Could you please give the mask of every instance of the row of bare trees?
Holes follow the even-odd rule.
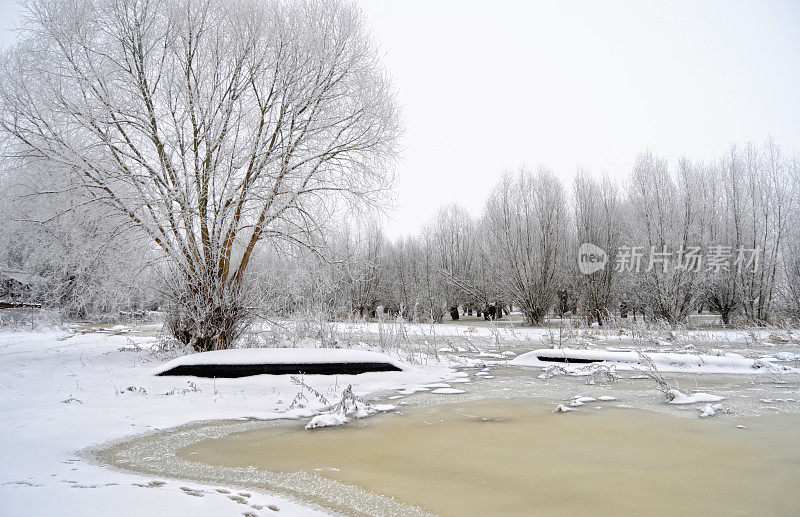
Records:
[[[456,204],[444,205],[418,235],[392,241],[384,235],[378,217],[331,221],[301,246],[286,242],[260,249],[253,257],[254,274],[239,302],[265,314],[287,315],[301,310],[334,318],[402,317],[414,321],[442,321],[469,311],[481,315],[494,305],[499,316],[508,305],[522,312],[528,324],[542,324],[548,315],[571,313],[602,325],[611,316],[644,316],[674,323],[686,321],[691,312],[701,310],[718,314],[726,325],[736,319],[759,324],[800,317],[800,164],[770,141],[763,145],[734,146],[715,162],[703,164],[681,159],[674,168],[650,152],[638,156],[630,175],[621,182],[580,171],[568,187],[546,169],[522,169],[502,175],[478,218]],[[5,233],[5,263],[19,264],[51,281],[39,301],[64,307],[78,316],[114,308],[164,304],[171,293],[146,289],[165,282],[142,276],[150,260],[132,246],[122,224],[99,224],[95,213],[75,211],[76,198],[67,192],[28,197],[34,187],[27,185],[10,205],[18,218],[16,230]],[[577,251],[581,243],[591,243],[608,252],[606,267],[588,275],[579,273]],[[726,268],[715,253],[721,248],[728,254]]]
[[[715,162],[704,164],[681,160],[671,171],[665,161],[649,153],[639,155],[629,177],[618,183],[608,177],[579,172],[568,187],[546,169],[509,171],[500,178],[478,218],[456,204],[445,205],[418,235],[393,241],[384,236],[378,217],[332,221],[300,247],[291,242],[260,249],[253,259],[254,276],[240,302],[263,313],[285,315],[301,310],[331,317],[402,317],[408,320],[439,322],[467,311],[486,312],[493,303],[499,315],[508,304],[521,311],[529,324],[543,324],[548,314],[571,313],[602,325],[610,316],[643,316],[675,323],[685,321],[692,311],[703,310],[718,314],[726,325],[737,319],[755,323],[775,323],[786,317],[800,318],[800,165],[795,157],[785,157],[772,141],[760,146],[733,147]],[[20,195],[9,205],[17,218],[4,236],[4,263],[20,264],[50,281],[38,301],[63,307],[76,317],[114,309],[163,304],[170,294],[147,289],[165,285],[159,278],[142,277],[150,260],[132,245],[121,221],[101,225],[92,204],[76,211],[76,199],[67,189],[44,196],[28,196],[34,186],[17,185]],[[608,252],[607,266],[590,275],[580,274],[577,265],[579,244],[589,242]],[[711,254],[720,248],[727,252],[727,267]]]
[[[654,268],[644,275],[627,279],[632,300],[669,321],[682,321],[691,310],[701,303],[719,314],[726,324],[737,314],[752,322],[760,323],[775,321],[783,316],[797,316],[797,298],[792,293],[800,279],[792,269],[797,260],[796,247],[800,237],[797,226],[800,221],[800,162],[796,155],[783,156],[779,147],[771,139],[763,145],[732,146],[726,154],[714,163],[702,164],[681,160],[671,175],[665,162],[650,155],[640,156],[631,177],[628,194],[633,218],[628,224],[630,236],[658,249],[666,245],[685,251],[679,258],[681,266],[692,266],[690,248],[699,246],[705,252],[698,267]]]
[[[611,316],[642,316],[679,324],[699,310],[718,314],[726,325],[736,318],[756,324],[775,323],[786,317],[800,317],[800,163],[796,156],[784,156],[772,140],[763,145],[732,146],[724,156],[708,164],[682,159],[671,169],[666,161],[648,152],[638,156],[630,174],[618,183],[606,175],[594,176],[581,170],[568,187],[545,168],[520,170],[502,175],[487,200],[483,212],[476,218],[457,205],[445,205],[417,236],[390,242],[375,223],[353,228],[335,237],[340,275],[332,285],[339,294],[337,313],[369,316],[380,307],[400,312],[405,318],[442,321],[453,308],[485,310],[490,304],[510,305],[522,312],[528,324],[542,324],[547,315],[570,312],[602,325]],[[592,274],[581,274],[577,266],[579,245],[589,242],[607,251],[607,266]]]

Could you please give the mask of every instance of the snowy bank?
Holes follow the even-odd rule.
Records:
[[[366,398],[388,390],[411,389],[457,377],[457,372],[448,364],[435,362],[425,365],[410,365],[365,351],[343,351],[350,359],[378,357],[402,367],[403,371],[378,372],[339,376],[305,375],[300,386],[288,375],[264,375],[232,379],[188,378],[152,375],[154,367],[170,357],[160,350],[155,331],[134,329],[131,333],[8,332],[0,330],[0,392],[4,398],[0,410],[0,456],[4,465],[0,472],[0,514],[4,516],[57,515],[71,516],[140,514],[238,516],[247,511],[272,514],[266,505],[274,504],[281,509],[279,515],[320,515],[317,511],[280,496],[250,490],[249,507],[231,499],[235,488],[203,485],[199,483],[110,470],[81,458],[77,451],[122,438],[197,421],[246,418],[269,419],[308,419],[326,410],[328,405],[317,398],[310,388],[335,402],[344,388],[351,384],[355,395]],[[341,351],[325,349],[296,349],[289,354],[307,361]],[[178,363],[195,360],[196,354],[174,360]],[[368,401],[377,412],[390,407]],[[240,350],[232,350],[221,355],[235,356]]]
[[[683,353],[647,353],[646,356],[651,359],[660,372],[748,374],[769,372],[778,373],[796,373],[800,370],[785,365],[775,364],[762,359],[757,360],[749,359],[734,353],[718,353],[721,355],[707,355]],[[584,367],[588,364],[606,364],[618,370],[628,370],[647,369],[636,351],[614,351],[598,349],[539,349],[520,355],[509,362],[510,365],[546,368],[555,365],[561,366],[569,371]]]

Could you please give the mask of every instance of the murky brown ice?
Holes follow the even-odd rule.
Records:
[[[645,411],[609,407],[555,415],[540,401],[519,399],[466,401],[448,405],[402,409],[404,414],[386,414],[333,429],[304,431],[301,424],[265,427],[199,441],[177,450],[179,458],[197,465],[287,473],[302,472],[388,496],[442,515],[499,515],[630,514],[797,515],[800,501],[800,414],[787,414],[735,419],[722,416],[711,420],[682,418]],[[603,407],[603,401],[589,404]]]

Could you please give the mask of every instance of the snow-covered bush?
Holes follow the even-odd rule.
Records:
[[[595,364],[590,364],[586,369],[589,373],[586,382],[587,385],[615,383],[619,379],[619,375],[617,374],[613,365]]]
[[[340,401],[336,404],[330,407],[328,411],[314,417],[305,427],[306,430],[322,427],[326,427],[342,425],[346,423],[352,418],[360,419],[371,415],[376,411],[371,405],[363,400],[352,392],[352,386],[348,385],[343,391]]]

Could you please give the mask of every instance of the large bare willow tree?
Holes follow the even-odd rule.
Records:
[[[176,273],[175,304],[169,324],[177,337],[201,351],[228,347],[241,327],[243,306],[241,293],[250,262],[261,241],[279,239],[304,244],[308,234],[340,200],[375,202],[391,180],[385,169],[395,154],[399,120],[392,92],[360,13],[352,4],[335,1],[157,0],[23,0],[23,23],[18,43],[2,55],[0,125],[10,140],[14,160],[68,174],[95,199],[122,214],[161,250]]]

